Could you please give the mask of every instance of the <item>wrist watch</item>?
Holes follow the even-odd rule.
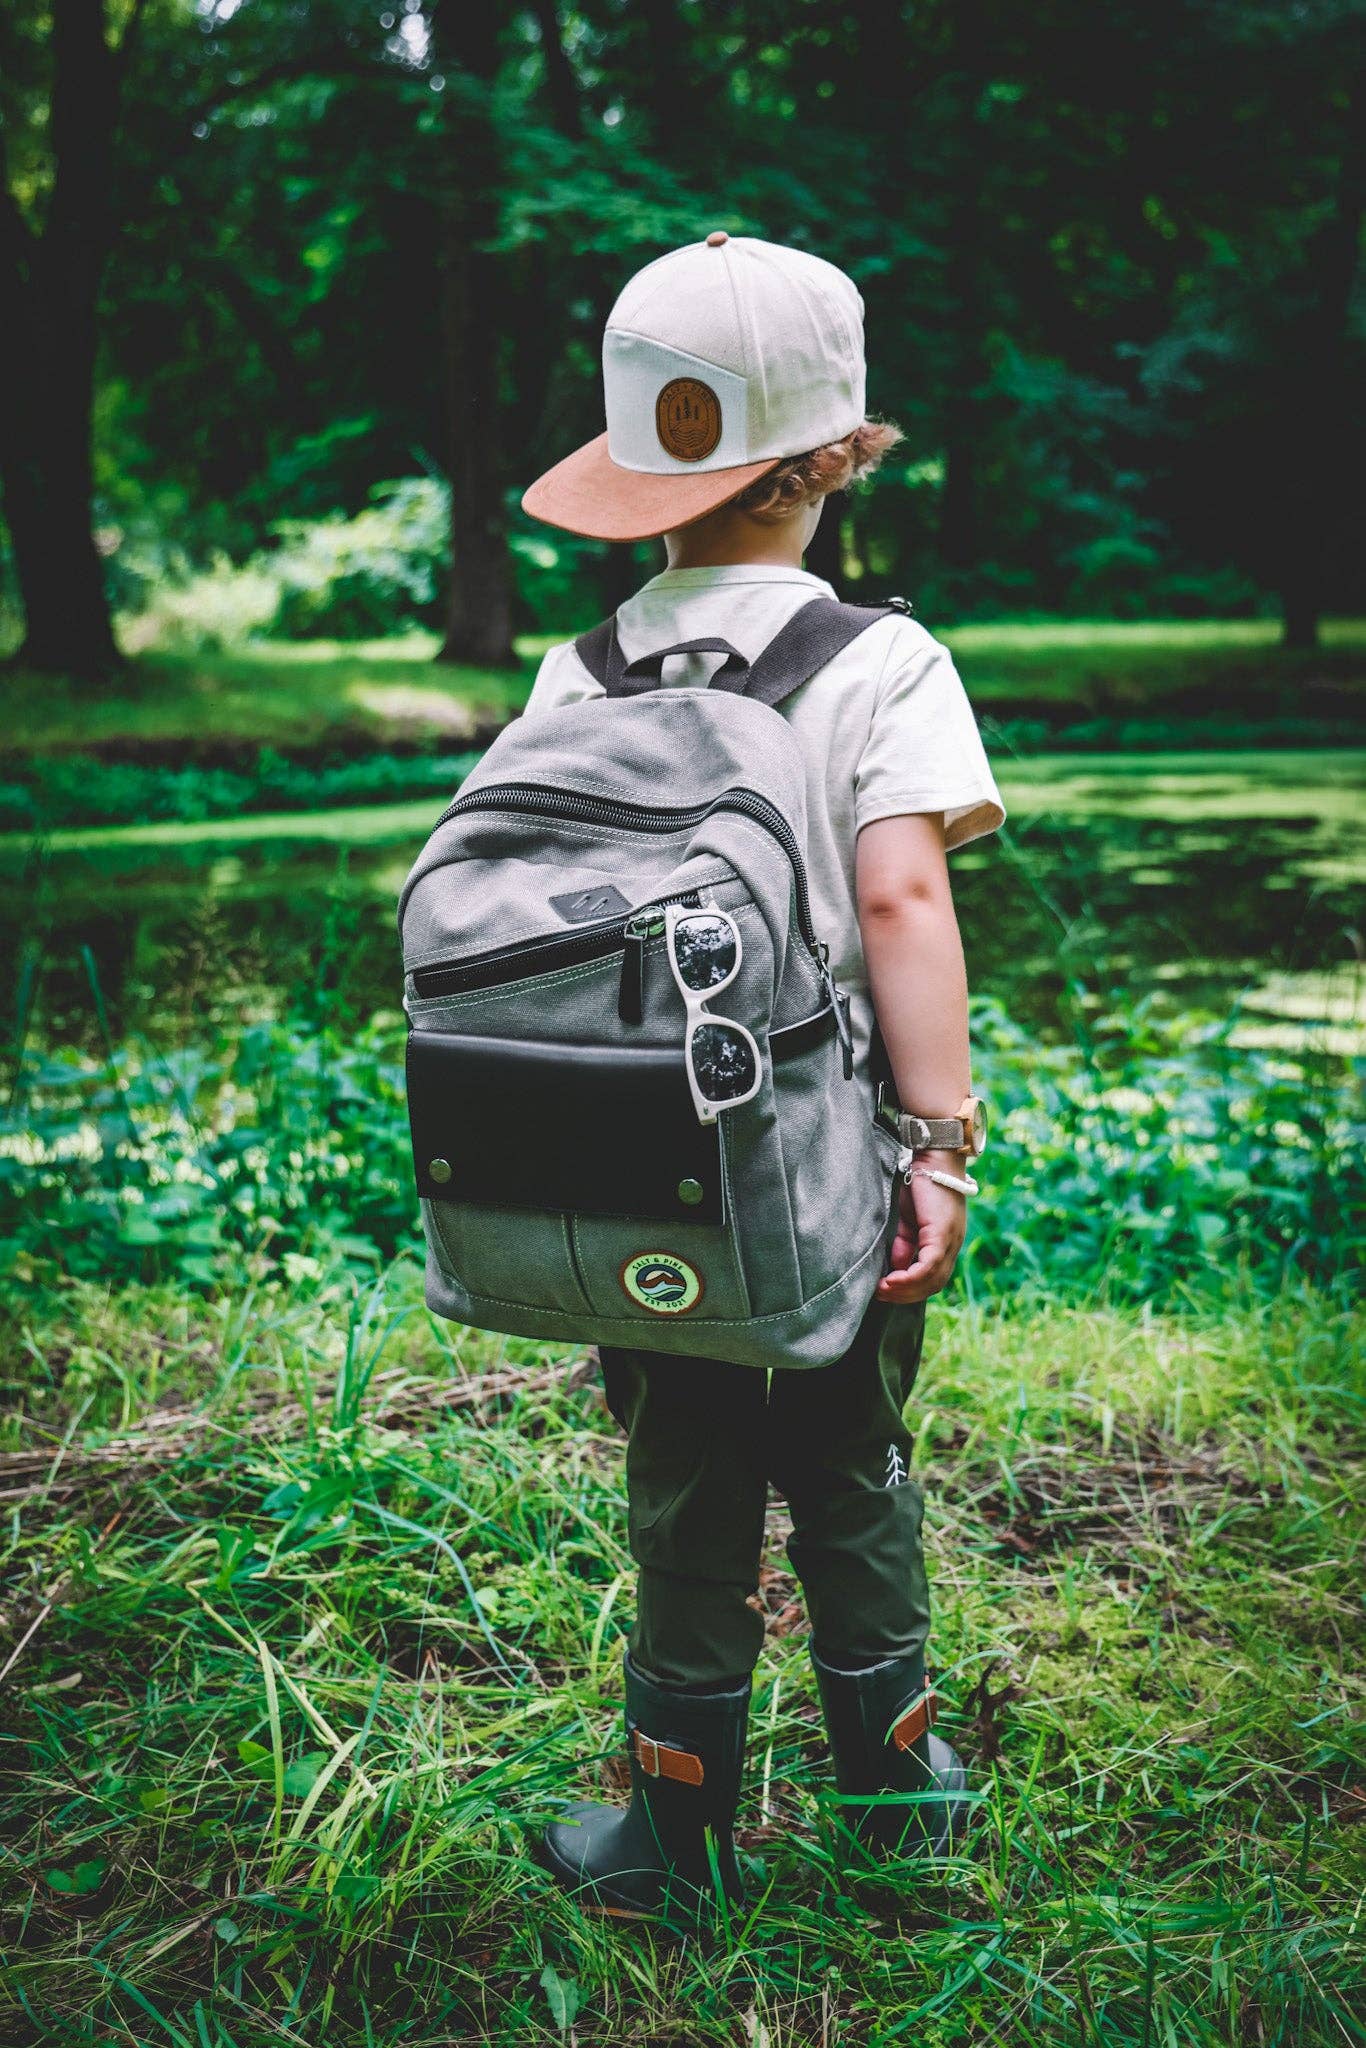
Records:
[[[981,1098],[968,1095],[952,1117],[925,1117],[904,1110],[896,1118],[896,1129],[903,1145],[913,1151],[939,1151],[962,1152],[974,1159],[981,1157],[986,1146],[987,1124],[985,1104]]]

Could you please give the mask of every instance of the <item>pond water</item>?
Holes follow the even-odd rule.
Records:
[[[1119,989],[1214,1015],[1241,1001],[1246,1035],[1288,1044],[1309,1029],[1347,1051],[1360,1033],[1361,883],[1366,871],[1366,751],[1231,755],[1062,756],[999,764],[1010,820],[1005,833],[954,856],[953,869],[973,985],[1047,1033],[1066,983],[1081,980],[1105,1002]],[[164,1044],[195,1036],[217,1022],[307,999],[340,1000],[360,1011],[397,1007],[401,988],[393,914],[399,884],[441,806],[422,804],[55,835],[46,845],[0,840],[0,985],[11,1052],[19,1018],[27,1015],[29,1041],[87,1041],[134,1032]]]

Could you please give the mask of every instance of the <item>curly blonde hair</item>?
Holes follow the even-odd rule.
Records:
[[[885,455],[904,437],[894,424],[865,419],[853,432],[839,440],[784,461],[741,494],[734,503],[757,519],[773,521],[786,517],[803,504],[811,504],[874,473]]]

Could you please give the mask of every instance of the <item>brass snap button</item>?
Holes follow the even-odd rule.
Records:
[[[686,1177],[678,1183],[677,1194],[680,1201],[689,1206],[696,1206],[703,1201],[705,1192],[701,1183],[694,1178]]]
[[[450,1181],[452,1176],[452,1167],[449,1161],[443,1157],[438,1157],[430,1160],[428,1170],[430,1179],[440,1185],[444,1185]]]

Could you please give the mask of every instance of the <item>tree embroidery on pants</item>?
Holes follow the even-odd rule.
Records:
[[[884,1483],[887,1488],[898,1486],[906,1482],[909,1476],[907,1467],[896,1446],[893,1444],[888,1447],[887,1460],[887,1476]]]

